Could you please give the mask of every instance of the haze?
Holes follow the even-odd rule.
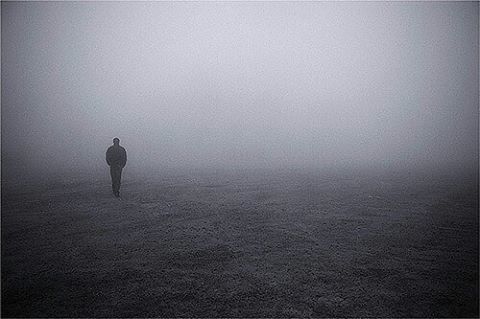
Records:
[[[1,2],[2,44],[2,180],[39,176],[107,173],[105,150],[117,135],[128,152],[127,172],[147,172],[152,169],[217,168],[229,169],[278,167],[327,169],[333,167],[449,167],[476,168],[478,147],[478,30],[479,4],[475,2],[204,2]]]

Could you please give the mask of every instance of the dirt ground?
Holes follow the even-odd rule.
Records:
[[[121,201],[111,194],[109,181],[103,178],[31,185],[2,185],[1,237],[2,241],[2,317],[373,317],[479,317],[479,254],[478,189],[477,176],[450,176],[446,174],[320,174],[309,172],[258,172],[252,173],[218,174],[189,174],[143,178],[130,176],[123,181]]]

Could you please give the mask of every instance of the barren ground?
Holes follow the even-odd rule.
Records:
[[[147,179],[129,177],[124,180],[121,200],[112,197],[108,180],[78,181],[32,185],[2,185],[2,317],[333,317],[344,316],[367,317],[478,317],[478,275],[478,186],[475,176],[454,177],[440,174],[320,174],[301,172],[256,172],[247,174],[206,174],[151,177]]]

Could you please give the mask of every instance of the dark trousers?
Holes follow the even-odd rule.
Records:
[[[113,193],[115,193],[119,192],[121,183],[121,179],[122,167],[118,165],[111,165],[110,167],[110,171],[112,182],[112,189]]]

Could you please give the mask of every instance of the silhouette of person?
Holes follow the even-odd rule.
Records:
[[[122,170],[125,166],[127,161],[127,156],[126,151],[123,147],[119,145],[120,140],[118,138],[114,138],[113,141],[114,145],[110,146],[107,150],[106,155],[106,159],[107,163],[110,167],[110,171],[112,182],[112,189],[113,193],[116,197],[120,197],[119,189],[120,191],[121,177]]]

